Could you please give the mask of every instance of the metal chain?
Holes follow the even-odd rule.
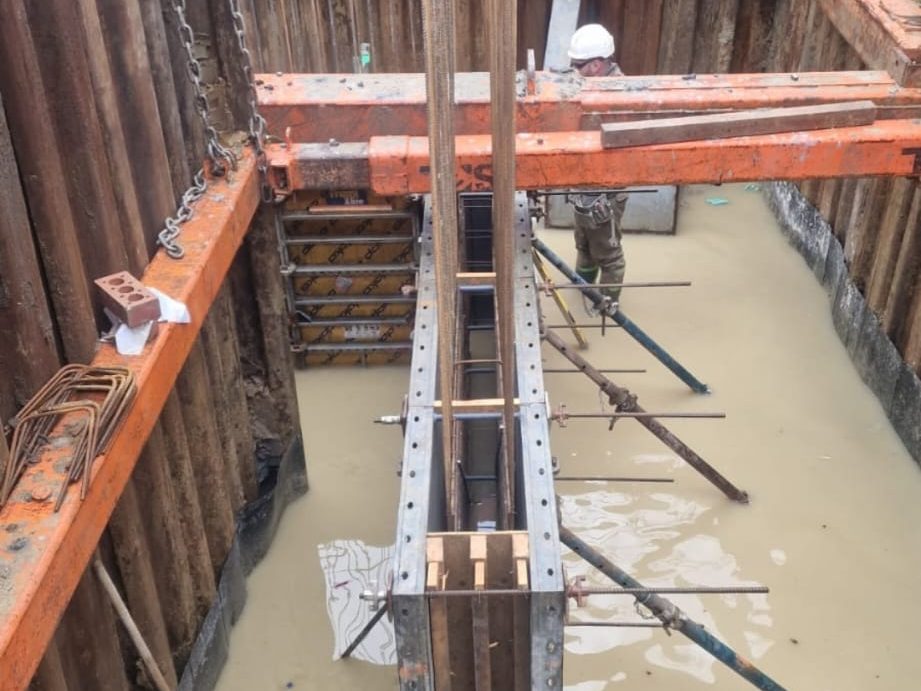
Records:
[[[251,54],[246,44],[246,34],[244,18],[239,6],[239,0],[228,0],[241,58],[241,63],[245,81],[248,89],[249,119],[249,137],[256,155],[256,164],[261,180],[261,193],[262,201],[268,203],[273,201],[273,193],[267,182],[267,156],[263,146],[266,134],[266,122],[263,116],[258,112],[258,100]]]
[[[180,40],[186,54],[188,74],[194,90],[194,105],[203,125],[206,142],[206,154],[210,164],[209,174],[217,176],[223,176],[228,170],[236,167],[236,158],[232,151],[220,142],[217,131],[211,123],[209,104],[202,85],[202,67],[194,52],[194,33],[186,18],[186,0],[174,0],[173,7],[178,22],[177,27]],[[158,234],[158,244],[164,248],[168,256],[174,259],[182,258],[184,251],[177,239],[180,233],[180,226],[191,218],[193,213],[191,205],[203,196],[207,186],[203,168],[194,175],[192,186],[185,191],[176,213],[164,221],[164,229]]]
[[[179,206],[174,216],[165,220],[165,228],[158,234],[158,242],[164,249],[167,255],[174,259],[181,259],[184,255],[184,249],[176,240],[181,231],[180,226],[191,218],[193,214],[191,205],[203,196],[207,188],[203,169],[199,169],[193,179],[193,184],[184,193]]]

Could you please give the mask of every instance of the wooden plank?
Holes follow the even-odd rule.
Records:
[[[0,23],[0,88],[7,99],[4,105],[16,154],[47,279],[56,288],[50,293],[62,344],[62,354],[69,362],[87,362],[92,358],[97,342],[96,326],[89,317],[93,312],[88,280],[81,258],[81,247],[67,190],[66,179],[61,159],[64,149],[59,144],[50,114],[48,99],[23,1],[16,0],[4,5],[3,19]]]
[[[31,231],[31,224],[7,127],[2,100],[0,100],[0,210],[0,273],[2,284],[0,303],[0,320],[5,326],[0,332],[0,370],[9,374],[0,379],[0,421],[11,418],[58,369],[60,361],[40,266]]]
[[[855,126],[872,124],[876,118],[876,108],[872,102],[863,101],[853,103],[757,110],[744,112],[704,115],[648,121],[601,124],[602,143],[605,148],[619,148],[702,140],[707,140]]]
[[[916,285],[914,291],[910,308],[906,316],[905,325],[903,354],[906,363],[910,366],[921,376],[921,292]]]
[[[921,265],[921,186],[915,184],[906,225],[885,308],[881,320],[883,328],[900,350],[904,353],[904,335],[907,331],[906,317],[912,298],[913,291],[917,289],[917,279]]]
[[[738,6],[739,0],[699,0],[699,13],[696,25],[693,64],[693,71],[698,72],[720,73],[728,71],[731,62]]]
[[[86,53],[87,36],[82,24],[79,9],[71,0],[49,0],[41,3],[27,3],[31,29],[36,48],[36,54],[48,96],[48,105],[62,155],[59,163],[65,175],[65,188],[69,194],[82,249],[81,256],[89,278],[97,278],[123,269],[128,263],[124,234],[116,211],[111,170],[105,155],[106,145],[99,114],[93,95],[90,69]],[[101,307],[95,311],[101,318]]]
[[[162,227],[163,218],[174,211],[175,203],[170,176],[170,168],[150,65],[139,0],[123,0],[117,3],[100,2],[95,2],[100,19],[103,33],[98,39],[89,34],[89,43],[99,39],[107,50],[114,87],[121,93],[130,94],[130,97],[117,99],[121,129],[117,132],[108,132],[110,138],[119,134],[123,137],[133,181],[132,190],[142,190],[136,202],[140,209],[142,225],[136,228],[125,227],[126,245],[130,251],[134,246],[126,240],[131,232],[140,232],[146,241],[146,252],[143,267],[156,250],[156,238]],[[113,171],[113,182],[117,190],[121,171]]]
[[[196,637],[199,620],[204,618],[216,594],[216,582],[211,560],[201,506],[196,486],[190,450],[178,395],[174,389],[166,400],[161,416],[166,451],[167,471],[170,475],[175,504],[182,508],[180,527],[182,531],[180,542],[186,546],[187,560],[193,595],[193,609],[180,617],[177,610],[171,618],[172,638],[177,666],[182,667]]]
[[[154,578],[154,565],[141,515],[150,510],[149,497],[144,495],[144,505],[142,506],[136,483],[132,476],[125,488],[109,522],[109,530],[128,609],[167,682],[173,687],[177,682],[164,616]],[[137,661],[137,652],[133,650],[128,654]],[[160,555],[160,559],[169,559],[169,555]],[[160,564],[158,559],[157,567],[160,574]]]
[[[662,74],[685,74],[691,71],[694,49],[694,40],[697,17],[697,0],[670,0],[663,5],[661,23],[661,38],[659,46],[658,65],[657,73]]]
[[[891,193],[885,203],[882,217],[879,223],[878,237],[866,289],[866,297],[868,305],[877,315],[881,315],[885,309],[891,286],[917,182],[907,178],[899,178],[892,181]]]
[[[447,598],[430,598],[429,603],[429,610],[432,646],[432,651],[436,691],[452,691],[452,679],[450,653],[450,645],[451,633],[448,626]],[[444,590],[445,577],[444,550],[444,538],[436,536],[428,536],[426,544],[427,574],[426,587],[427,591]]]
[[[473,594],[470,602],[472,618],[473,660],[475,685],[476,691],[489,691],[493,689],[492,678],[490,621],[488,597]],[[476,534],[469,537],[470,545],[470,558],[473,568],[473,587],[476,592],[486,590],[487,548],[486,535]]]
[[[657,68],[663,8],[663,0],[627,0],[623,16],[622,37],[617,46],[617,61],[625,73],[633,75],[655,74]]]
[[[453,689],[465,691],[475,688],[475,680],[472,662],[473,658],[473,622],[471,604],[467,598],[454,597],[448,599],[448,626],[450,633],[450,665]],[[472,590],[473,576],[472,564],[470,560],[470,548],[469,533],[443,534],[445,562],[445,588],[449,590]]]
[[[114,612],[94,573],[89,569],[80,579],[62,620],[58,637],[61,661],[68,679],[73,681],[73,688],[113,691],[127,691],[131,690],[126,674]],[[0,688],[21,690],[26,685],[28,678],[16,686],[8,676],[0,677]]]
[[[68,686],[67,679],[56,638],[57,634],[49,643],[41,662],[29,686],[30,691],[70,691]]]
[[[177,495],[173,487],[174,479],[170,470],[169,448],[165,438],[162,419],[153,430],[133,474],[132,483],[143,500],[141,519],[151,560],[155,566],[154,581],[172,653],[172,663],[178,671],[185,665],[188,646],[198,624],[198,615],[190,569],[189,546],[185,540],[182,523],[188,520],[192,507],[177,501]]]
[[[177,386],[186,431],[191,448],[195,482],[205,524],[211,562],[214,573],[219,573],[229,551],[235,532],[234,501],[226,479],[221,442],[215,418],[215,409],[211,395],[212,383],[209,379],[204,348],[200,339],[192,347]]]
[[[794,72],[799,71],[798,63],[800,58],[807,28],[807,21],[810,5],[816,0],[778,0],[778,20],[775,25],[775,37],[783,37],[783,40],[774,40],[769,65],[770,71],[781,72]]]
[[[886,178],[874,178],[858,182],[855,194],[855,203],[847,233],[844,249],[845,258],[848,263],[850,276],[857,286],[864,292],[876,245],[880,219],[889,193],[890,180]]]
[[[767,68],[777,6],[777,0],[740,0],[737,16],[737,20],[730,71],[740,73],[765,72]]]
[[[106,147],[105,152],[112,171],[112,184],[115,204],[125,235],[125,242],[129,263],[126,268],[135,275],[139,275],[148,262],[153,246],[148,247],[144,234],[144,226],[126,139],[122,125],[118,94],[120,85],[116,83],[106,49],[105,32],[101,24],[99,6],[95,0],[78,0],[84,29],[88,38],[86,45],[87,60],[91,71],[92,86],[100,118],[108,136],[104,140]]]

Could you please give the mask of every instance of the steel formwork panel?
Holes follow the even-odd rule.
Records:
[[[434,293],[431,210],[427,207],[420,240],[420,262],[416,327],[406,416],[401,488],[392,591],[398,658],[400,689],[434,689],[432,642],[426,586],[426,535],[444,528],[445,484],[438,425],[435,412],[437,367],[436,354],[437,332]],[[531,230],[525,194],[516,196],[516,269],[515,322],[520,404],[518,418],[520,435],[517,484],[523,491],[518,494],[518,527],[529,531],[529,584],[531,689],[561,688],[565,598],[549,442],[548,415],[541,368],[538,299],[530,256]]]

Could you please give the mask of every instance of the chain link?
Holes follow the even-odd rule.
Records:
[[[199,169],[193,179],[193,184],[184,193],[179,206],[174,216],[166,219],[164,223],[165,227],[158,235],[158,242],[164,249],[167,255],[174,259],[181,259],[184,255],[184,249],[176,240],[181,231],[180,226],[192,217],[193,211],[191,205],[200,199],[204,194],[207,188],[203,169]]]
[[[249,119],[249,138],[255,152],[257,169],[260,175],[262,201],[268,203],[273,201],[273,193],[267,182],[267,156],[263,146],[266,134],[266,121],[258,110],[258,100],[251,54],[246,44],[246,34],[244,18],[239,6],[239,0],[228,0],[239,50],[244,78],[248,89]]]
[[[209,104],[202,85],[202,67],[194,52],[195,35],[186,18],[186,0],[174,0],[173,8],[177,18],[179,38],[186,54],[188,74],[194,90],[194,105],[203,125],[206,142],[206,154],[210,164],[210,174],[219,176],[236,167],[236,158],[232,151],[220,142],[217,131],[211,123]],[[164,221],[164,227],[158,235],[158,244],[164,248],[168,256],[178,260],[184,256],[184,250],[177,240],[181,231],[179,227],[193,216],[192,204],[203,196],[207,188],[204,169],[200,169],[194,176],[192,184],[184,193],[176,213]]]
[[[211,123],[209,104],[202,85],[202,67],[194,52],[195,36],[186,18],[186,0],[174,0],[173,8],[177,17],[179,38],[186,54],[188,73],[195,93],[194,104],[203,126],[206,139],[206,153],[210,163],[210,175],[220,176],[236,166],[236,157],[230,149],[221,144],[217,131]],[[263,202],[273,202],[273,192],[267,181],[267,156],[263,146],[266,132],[266,121],[258,111],[255,81],[251,55],[246,43],[244,18],[237,0],[228,0],[240,54],[243,73],[248,88],[249,120],[249,139],[255,151],[257,168],[261,181],[261,197]],[[158,242],[171,258],[178,259],[184,257],[184,251],[177,239],[181,231],[179,227],[193,216],[192,205],[203,196],[207,188],[204,169],[200,169],[194,176],[192,186],[186,190],[175,214],[164,221],[164,229],[158,234]]]

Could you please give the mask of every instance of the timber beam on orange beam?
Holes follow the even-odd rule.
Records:
[[[103,531],[207,315],[259,203],[258,180],[252,155],[248,151],[225,179],[212,182],[203,198],[195,204],[193,217],[183,225],[180,240],[186,252],[182,260],[169,259],[161,250],[148,266],[142,281],[187,305],[192,319],[190,324],[163,324],[156,339],[137,357],[119,356],[111,345],[101,345],[92,365],[103,367],[124,366],[134,371],[138,388],[135,399],[113,437],[107,452],[95,461],[87,498],[81,502],[77,488],[72,486],[58,514],[52,511],[53,502],[36,502],[31,498],[49,496],[64,480],[51,452],[44,453],[20,480],[9,502],[0,511],[0,524],[5,542],[0,551],[0,691],[20,691],[27,687],[80,578],[88,564]]]
[[[825,104],[866,100],[875,102],[881,119],[909,118],[921,113],[921,90],[900,88],[887,72],[845,72],[619,77],[582,78],[574,73],[537,72],[535,93],[530,95],[521,83],[517,99],[516,130],[522,133],[597,129],[600,123],[752,109]],[[258,75],[259,108],[267,119],[268,130],[289,143],[365,141],[376,135],[427,136],[424,74],[314,75],[310,74]],[[456,78],[456,135],[491,133],[488,73],[457,73]]]
[[[554,132],[518,135],[516,145],[516,189],[603,188],[637,185],[684,184],[874,176],[916,176],[921,174],[921,123],[894,119],[864,126],[613,149],[604,149],[600,132]],[[337,171],[336,184],[346,189],[369,189],[381,195],[403,195],[429,192],[430,176],[427,139],[423,137],[373,137],[369,144],[354,144],[342,168],[325,145],[275,145],[269,152],[269,172],[278,192],[288,193],[302,189],[329,189],[318,167]],[[456,137],[457,183],[459,192],[490,190],[492,180],[490,137],[486,135],[466,135]]]
[[[819,0],[820,8],[844,38],[870,67],[888,71],[899,84],[908,87],[921,87],[921,34],[918,29],[921,24],[921,8],[915,0]]]

